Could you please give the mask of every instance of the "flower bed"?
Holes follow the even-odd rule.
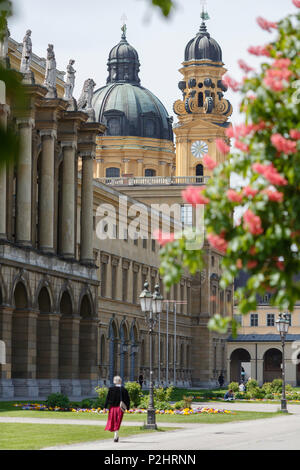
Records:
[[[14,406],[23,409],[21,410],[42,411],[51,411],[56,412],[60,411],[62,412],[85,413],[108,414],[108,411],[100,408],[70,408],[68,409],[56,407],[48,407],[42,404],[33,404],[30,403],[26,404],[15,404]],[[199,407],[195,409],[188,409],[188,408],[180,410],[156,410],[156,415],[184,415],[186,416],[198,414],[236,414],[231,411],[223,409],[217,409],[205,407]],[[147,414],[147,409],[131,409],[127,411],[126,410],[125,414]]]

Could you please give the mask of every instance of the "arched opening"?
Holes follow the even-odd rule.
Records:
[[[202,164],[198,164],[196,167],[196,177],[200,177],[203,178],[204,174],[204,168]]]
[[[0,286],[0,307],[3,303],[3,299],[1,285]]]
[[[156,171],[153,169],[146,169],[145,172],[145,177],[156,177]]]
[[[120,375],[124,383],[129,378],[128,375],[128,348],[129,350],[128,341],[128,335],[127,328],[125,323],[124,321],[121,325],[120,332]]]
[[[263,376],[264,378],[264,382],[271,382],[275,379],[281,379],[282,377],[282,372],[281,368],[282,360],[282,353],[279,349],[272,348],[265,352],[264,357],[264,372]]]
[[[119,168],[111,167],[106,169],[106,178],[119,178],[120,176],[120,170]]]
[[[92,318],[92,308],[90,299],[88,295],[84,295],[81,301],[80,310],[80,319],[79,342],[79,375],[81,380],[90,380],[96,377],[97,359],[97,327],[96,323]]]
[[[30,366],[29,361],[32,360],[32,366],[35,367],[35,359],[36,353],[35,348],[34,337],[31,344],[29,336],[33,333],[30,330],[31,323],[26,312],[28,308],[28,297],[26,289],[22,282],[18,282],[14,291],[14,299],[15,309],[12,318],[12,378],[15,379],[32,378],[35,374],[35,370],[31,369],[31,377],[29,376],[29,370]]]
[[[137,359],[138,349],[138,334],[136,326],[133,324],[131,328],[130,335],[131,348],[130,353],[130,381],[137,381],[138,379],[138,363]]]
[[[116,324],[113,320],[110,325],[109,332],[109,374],[110,382],[112,385],[114,376],[117,375],[118,359],[117,355],[118,353],[118,336]]]
[[[247,380],[251,374],[251,357],[248,351],[242,348],[239,348],[232,352],[230,359],[230,381],[241,383],[242,379]],[[243,378],[243,368],[245,372],[245,376]]]
[[[37,379],[46,379],[51,378],[53,360],[54,344],[55,343],[57,348],[58,332],[58,324],[53,324],[50,318],[51,310],[51,302],[49,293],[47,288],[44,287],[39,291],[38,302],[39,315],[37,321]]]
[[[74,338],[79,336],[79,325],[73,323],[72,314],[73,316],[73,309],[71,297],[68,291],[65,291],[62,295],[60,303],[60,311],[61,315],[59,331],[59,375],[60,379],[70,379],[74,377],[74,374],[78,374],[78,359],[75,359],[74,354],[75,349]]]

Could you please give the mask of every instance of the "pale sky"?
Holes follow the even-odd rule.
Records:
[[[92,77],[97,84],[96,89],[106,84],[107,75],[107,61],[110,50],[121,40],[121,18],[124,13],[127,17],[127,38],[129,43],[136,48],[141,64],[140,76],[142,85],[150,90],[163,102],[169,113],[175,117],[173,110],[173,103],[182,96],[177,84],[182,76],[178,71],[184,59],[185,45],[197,34],[201,22],[200,17],[201,9],[199,0],[176,0],[177,8],[171,18],[165,20],[159,12],[149,7],[149,0],[53,0],[49,2],[38,0],[12,0],[15,7],[15,15],[9,22],[11,37],[21,43],[27,29],[32,29],[33,52],[42,57],[46,57],[48,43],[54,44],[58,70],[65,70],[70,58],[76,59],[75,68],[77,72],[75,96],[78,100],[85,79]],[[246,49],[251,45],[261,45],[270,41],[276,33],[270,34],[260,29],[255,20],[257,16],[262,16],[271,21],[277,21],[287,14],[296,11],[291,0],[207,0],[210,19],[207,23],[208,30],[213,38],[219,43],[223,51],[223,60],[230,75],[239,80],[243,75],[236,63],[241,57],[253,66],[257,65],[259,59],[248,54]],[[240,117],[236,109],[241,97],[229,91],[225,94],[235,108],[232,122],[240,121]]]

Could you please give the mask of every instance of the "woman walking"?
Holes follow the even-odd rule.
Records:
[[[124,412],[130,408],[130,400],[128,392],[122,385],[122,381],[121,377],[117,376],[113,379],[114,386],[109,389],[104,407],[105,409],[109,408],[109,412],[107,424],[105,430],[106,431],[114,432],[114,442],[119,442],[119,431],[123,418]]]

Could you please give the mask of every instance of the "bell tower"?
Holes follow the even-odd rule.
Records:
[[[174,132],[176,136],[176,176],[211,176],[211,171],[204,168],[202,160],[207,153],[217,162],[222,162],[224,157],[218,152],[215,142],[217,138],[226,139],[225,131],[229,124],[228,119],[232,113],[232,104],[223,97],[228,88],[222,81],[222,77],[227,71],[222,60],[222,51],[220,46],[210,35],[207,30],[206,22],[210,17],[203,9],[201,16],[202,22],[199,32],[186,46],[183,66],[180,71],[184,78],[178,84],[183,96],[181,100],[177,100],[174,104],[174,111],[178,117],[178,122],[174,127]]]

